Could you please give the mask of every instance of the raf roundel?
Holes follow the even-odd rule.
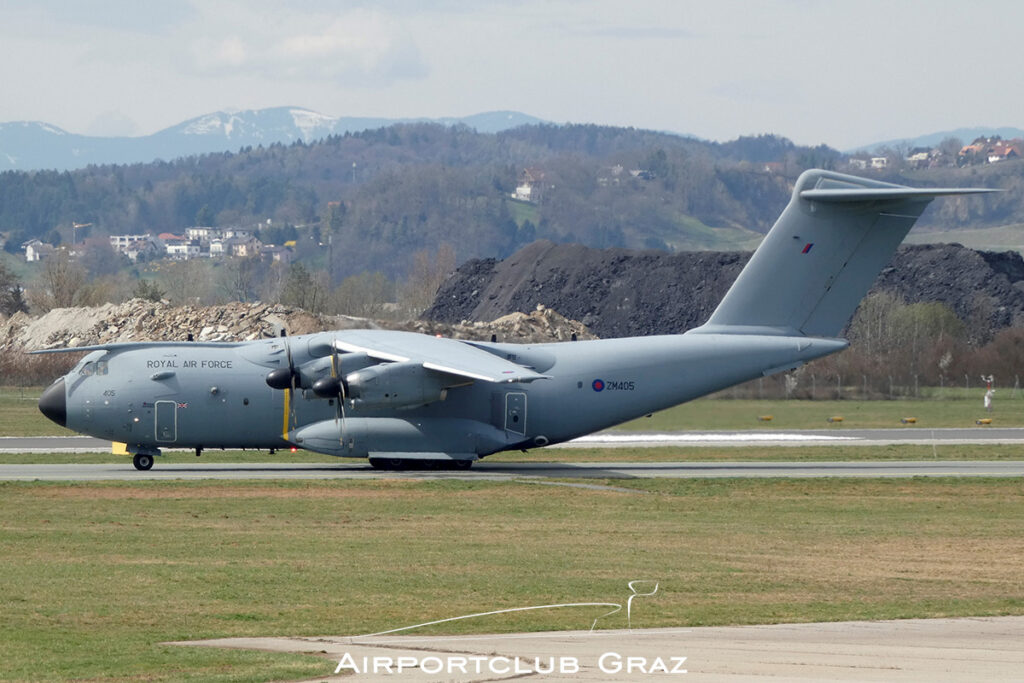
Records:
[[[592,384],[592,387],[595,392],[600,392],[604,390],[605,384],[603,380],[599,379],[595,379]]]

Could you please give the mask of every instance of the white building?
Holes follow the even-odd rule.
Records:
[[[34,239],[22,244],[22,247],[25,251],[27,262],[38,262],[53,254],[55,247],[47,243],[45,243],[37,239]]]
[[[210,242],[214,239],[220,237],[221,231],[212,227],[206,227],[196,226],[186,228],[185,233],[186,239],[197,241],[204,244]]]
[[[166,247],[166,252],[169,258],[180,260],[194,258],[200,256],[200,246],[197,242],[190,240],[175,240],[173,241],[168,241]]]

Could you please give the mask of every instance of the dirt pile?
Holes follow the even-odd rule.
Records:
[[[529,314],[518,313],[490,323],[473,322],[449,324],[420,320],[401,322],[376,321],[351,317],[314,315],[300,309],[257,303],[237,303],[207,307],[175,307],[165,303],[135,299],[118,305],[108,304],[100,307],[55,309],[42,316],[34,317],[19,313],[6,320],[0,320],[0,352],[72,347],[131,341],[184,341],[191,333],[196,341],[241,341],[278,336],[282,330],[291,335],[327,330],[363,328],[408,330],[461,339],[489,340],[493,334],[500,341],[537,342],[568,340],[574,334],[580,339],[595,338],[584,326],[549,309],[535,310]]]
[[[505,260],[483,259],[466,262],[441,288],[432,307],[422,317],[439,321],[490,320],[515,311],[531,311],[538,305],[549,306],[582,323],[601,337],[679,333],[704,323],[750,257],[750,253],[718,252],[669,253],[618,249],[599,250],[576,245],[557,245],[543,240],[529,245]],[[901,248],[876,282],[875,289],[894,292],[909,303],[940,301],[948,305],[969,325],[997,329],[1024,324],[1024,261],[1017,252],[995,253],[979,252],[956,245],[909,245]]]

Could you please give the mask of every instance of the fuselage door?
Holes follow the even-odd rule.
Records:
[[[174,401],[165,401],[156,401],[155,406],[155,439],[159,442],[172,442],[176,440],[177,434],[177,403]]]
[[[525,435],[526,429],[527,405],[527,397],[525,393],[521,392],[510,392],[505,395],[505,430],[511,432]]]

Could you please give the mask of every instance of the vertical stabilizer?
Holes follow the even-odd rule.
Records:
[[[709,333],[796,335],[823,337],[837,337],[880,272],[928,204],[938,196],[994,191],[985,189],[913,188],[820,170],[808,170],[799,177],[790,202],[706,324],[692,332]]]

